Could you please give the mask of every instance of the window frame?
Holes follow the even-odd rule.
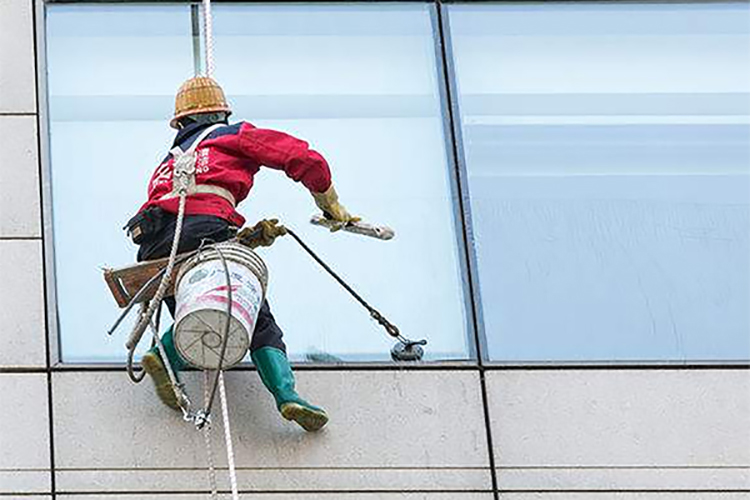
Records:
[[[46,325],[50,357],[50,365],[55,368],[77,370],[106,370],[123,367],[126,362],[63,361],[62,356],[57,294],[53,213],[49,99],[47,81],[46,26],[47,5],[147,4],[151,2],[125,0],[34,0],[36,12],[40,13],[35,20],[37,90],[39,98],[39,111],[38,115],[41,183],[41,206],[43,225],[44,276]],[[468,248],[464,234],[465,217],[453,202],[452,207],[454,217],[457,261],[466,320],[465,331],[467,347],[466,360],[425,361],[411,365],[403,364],[394,365],[392,361],[349,361],[333,364],[310,362],[293,363],[296,368],[335,370],[345,370],[355,368],[391,369],[395,366],[399,368],[418,369],[472,368],[481,364],[481,350],[477,348],[476,318],[474,308],[475,301],[465,257]],[[454,140],[452,133],[452,123],[448,109],[447,84],[444,65],[442,33],[440,29],[441,6],[438,1],[395,1],[390,0],[328,1],[311,0],[303,3],[326,5],[336,4],[361,5],[384,4],[427,5],[427,13],[430,17],[432,42],[435,60],[436,78],[449,182],[453,199],[462,197],[460,183],[457,179]],[[200,1],[171,1],[167,4],[189,6],[191,13],[191,31],[193,35],[193,58],[196,71],[200,70],[203,63],[202,55],[197,52],[203,50],[199,23]],[[214,0],[215,3],[232,4],[289,5],[282,1],[256,1]],[[236,369],[254,369],[250,363],[241,363]],[[382,332],[373,332],[376,336]]]
[[[750,369],[750,360],[729,361],[671,360],[645,361],[538,361],[525,362],[489,360],[479,288],[478,271],[468,187],[468,173],[461,126],[456,70],[451,35],[449,5],[492,4],[513,4],[514,0],[499,1],[495,0],[357,0],[306,0],[304,4],[427,4],[432,26],[432,36],[435,55],[438,89],[452,199],[458,260],[467,322],[468,359],[457,361],[432,361],[410,364],[387,362],[344,362],[339,364],[295,363],[295,369],[310,370],[365,370],[402,369],[413,370],[478,369],[481,374],[487,369],[533,370],[628,369]],[[62,362],[61,346],[57,304],[50,150],[46,44],[46,5],[65,4],[71,5],[120,4],[149,4],[141,0],[34,0],[35,71],[37,98],[37,122],[41,195],[43,271],[46,329],[50,368],[56,370],[121,370],[125,363]],[[218,4],[226,3],[286,5],[282,0],[213,0]],[[194,17],[201,1],[177,1],[167,3],[189,5]],[[586,3],[647,3],[630,0],[586,0]],[[676,0],[681,4],[706,4],[713,0]],[[252,365],[244,363],[235,368],[241,370],[255,370]],[[741,0],[725,0],[731,3],[746,4]],[[663,0],[659,3],[676,3],[669,0]],[[196,64],[201,59],[195,55]],[[568,0],[556,0],[562,4]]]

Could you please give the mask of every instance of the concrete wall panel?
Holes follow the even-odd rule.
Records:
[[[0,394],[6,403],[0,415],[0,494],[46,493],[51,491],[50,456],[46,374],[17,374],[5,373],[0,375]]]
[[[0,340],[0,366],[27,367],[46,367],[45,321],[42,276],[41,240],[0,240],[0,275],[2,282],[0,289]]]
[[[713,491],[750,490],[750,467],[719,467],[707,468],[685,467],[610,467],[574,467],[570,468],[548,467],[521,469],[506,468],[497,470],[498,483],[502,491],[529,491],[553,489],[558,490],[577,490],[582,491],[615,490],[627,491],[638,490],[698,490]]]
[[[50,500],[53,498],[49,495],[25,495],[21,496],[2,496],[3,500]]]
[[[32,0],[5,0],[0,3],[0,113],[15,112],[35,113],[35,85],[33,41]]]
[[[750,390],[750,378],[745,370],[552,370],[548,371],[494,371],[487,374],[495,457],[501,489],[575,489],[579,490],[682,489],[731,490],[750,489]]]
[[[491,490],[488,456],[477,373],[467,372],[399,372],[298,372],[300,393],[327,408],[333,418],[327,430],[311,435],[280,418],[254,371],[234,371],[227,378],[234,447],[241,487],[259,491],[474,490]],[[61,491],[133,491],[138,488],[187,491],[205,487],[206,453],[202,437],[176,413],[159,404],[147,383],[136,387],[121,373],[58,373],[54,375],[57,479]],[[214,431],[216,464],[226,465],[222,429],[217,423]],[[193,372],[187,379],[192,394],[202,394],[197,385],[199,374]],[[98,410],[80,414],[81,405]]]
[[[38,151],[36,129],[36,116],[0,116],[0,237],[39,237],[41,233],[40,210]],[[0,19],[2,19],[2,5],[17,1],[0,3]]]

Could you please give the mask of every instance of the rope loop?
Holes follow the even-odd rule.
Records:
[[[398,339],[401,335],[398,327],[389,322],[380,312],[374,309],[370,309],[370,314],[373,319],[386,330],[387,334],[393,337]]]

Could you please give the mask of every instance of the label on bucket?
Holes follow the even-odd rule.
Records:
[[[182,319],[194,312],[205,310],[216,310],[222,312],[226,311],[227,305],[227,282],[223,264],[218,260],[208,260],[197,265],[184,274],[179,282],[176,297],[177,310],[175,316],[175,323],[180,324]],[[253,333],[259,310],[262,304],[263,296],[263,290],[260,281],[247,267],[232,261],[227,261],[231,282],[232,304],[231,314],[242,326],[249,338]],[[215,324],[205,324],[207,330],[212,329],[218,333],[222,333],[225,325],[226,318],[222,315],[218,315]]]

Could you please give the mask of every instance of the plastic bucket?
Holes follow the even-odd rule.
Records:
[[[267,269],[260,257],[247,247],[236,243],[224,243],[211,246],[183,264],[176,281],[176,305],[174,339],[177,352],[189,364],[202,369],[216,369],[219,364],[227,318],[228,289],[226,275],[220,254],[224,256],[230,275],[232,302],[229,332],[222,368],[229,368],[240,362],[246,355],[255,326],[258,314],[264,300],[268,275]]]

